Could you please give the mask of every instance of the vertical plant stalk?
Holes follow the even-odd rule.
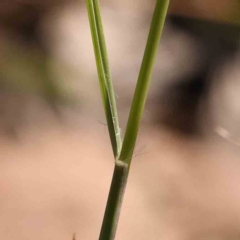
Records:
[[[106,48],[103,31],[100,13],[98,0],[87,0],[87,4],[90,24],[96,61],[102,96],[104,108],[107,120],[109,133],[115,158],[115,167],[107,203],[99,240],[114,240],[116,233],[119,217],[127,181],[131,161],[134,149],[138,131],[146,99],[155,58],[158,46],[162,32],[169,3],[169,0],[157,0],[153,16],[147,43],[140,71],[131,109],[124,139],[123,146],[121,146],[121,138],[114,92],[110,76]]]
[[[87,0],[87,5],[90,25],[95,56],[98,74],[101,91],[105,114],[106,116],[109,133],[113,151],[115,159],[117,159],[119,155],[121,148],[121,131],[119,125],[115,96],[111,78],[106,47],[102,24],[101,16],[99,6],[98,0]]]
[[[132,157],[137,137],[138,131],[144,108],[149,87],[149,85],[152,74],[154,63],[160,40],[169,4],[169,0],[157,0],[152,20],[147,42],[137,83],[129,116],[126,130],[123,143],[122,148],[119,159],[123,161],[130,165]]]
[[[110,189],[107,203],[101,230],[99,238],[99,240],[114,240],[115,238],[117,227],[121,209],[123,199],[128,177],[128,171],[129,169],[127,164],[121,161],[117,160],[116,159],[115,166],[112,181]]]

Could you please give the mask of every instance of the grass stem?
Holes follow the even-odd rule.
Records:
[[[100,234],[99,240],[113,240],[115,237],[116,232],[122,204],[124,194],[127,182],[128,172],[128,165],[118,160],[116,162],[111,185],[110,189],[107,203],[104,217]]]
[[[114,240],[116,233],[118,222],[129,171],[131,161],[134,149],[140,123],[147,96],[150,80],[152,74],[154,62],[157,51],[163,28],[169,3],[169,0],[157,0],[148,37],[143,59],[131,108],[124,138],[123,145],[121,145],[121,137],[114,91],[111,79],[106,48],[98,0],[87,0],[87,5],[94,49],[100,85],[105,113],[106,117],[113,151],[115,158],[115,166],[104,217],[100,234],[99,240]]]
[[[119,159],[129,164],[130,164],[132,157],[137,137],[138,131],[144,108],[149,87],[149,85],[152,74],[155,58],[158,48],[166,16],[169,3],[169,0],[157,0],[152,20],[147,42],[142,63],[136,87],[128,121],[123,143],[122,148]]]

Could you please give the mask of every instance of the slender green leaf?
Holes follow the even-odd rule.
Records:
[[[126,130],[125,134],[122,148],[119,159],[125,162],[130,164],[132,157],[134,149],[140,123],[145,104],[149,86],[150,79],[152,75],[152,72],[155,58],[161,36],[169,3],[169,0],[157,0],[153,16],[149,34],[143,59],[133,100],[130,112]]]
[[[111,79],[107,54],[104,34],[103,31],[102,23],[99,6],[98,0],[87,0],[87,5],[91,30],[92,37],[94,49],[96,62],[98,73],[101,91],[105,113],[110,137],[113,151],[116,160],[120,152],[121,146],[121,132],[119,126],[115,96]]]

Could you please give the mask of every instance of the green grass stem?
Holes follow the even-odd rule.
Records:
[[[134,95],[129,117],[122,147],[119,159],[126,163],[130,164],[132,157],[137,137],[138,131],[144,108],[149,87],[149,85],[152,74],[155,58],[158,48],[166,16],[169,3],[169,0],[157,0],[152,20],[149,34],[140,71]]]
[[[105,114],[107,119],[108,128],[114,154],[115,158],[115,166],[104,217],[100,234],[99,240],[114,240],[118,223],[121,207],[128,176],[131,161],[134,149],[140,123],[148,91],[150,79],[152,75],[153,66],[163,28],[169,3],[169,0],[157,0],[153,16],[149,34],[139,75],[130,112],[123,144],[121,147],[121,140],[120,131],[115,98],[113,87],[111,79],[104,36],[98,0],[87,0],[87,4],[90,24],[97,67]]]
[[[111,185],[108,198],[101,230],[99,240],[113,240],[115,237],[121,208],[125,190],[127,182],[128,174],[128,166],[127,164],[122,162],[122,161],[117,160],[116,162]]]

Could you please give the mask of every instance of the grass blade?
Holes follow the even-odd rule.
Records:
[[[129,116],[126,130],[123,143],[122,148],[119,159],[126,163],[130,164],[132,157],[137,137],[138,131],[144,108],[148,91],[150,79],[152,75],[153,66],[164,24],[169,3],[169,0],[157,0],[154,12],[150,29],[142,63],[136,87],[132,104]]]
[[[90,25],[92,37],[95,56],[100,86],[104,108],[105,113],[110,137],[113,151],[116,160],[120,152],[121,146],[121,137],[118,118],[117,111],[115,96],[111,79],[106,48],[105,39],[103,31],[102,22],[101,18],[99,5],[98,0],[87,0],[87,5]]]

